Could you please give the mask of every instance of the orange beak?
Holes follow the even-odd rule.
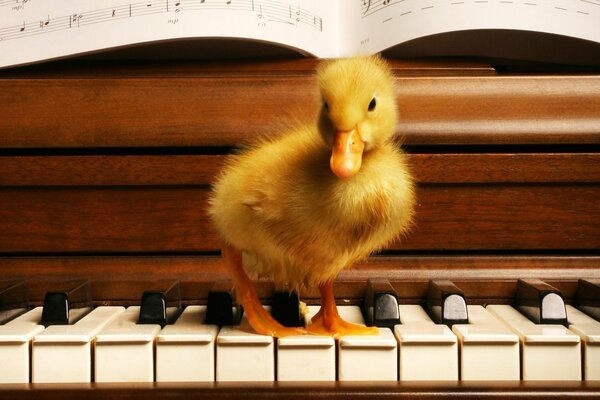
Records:
[[[364,150],[365,144],[356,130],[350,131],[336,131],[334,139],[332,154],[330,161],[330,167],[333,173],[342,179],[350,178],[358,172],[361,166],[362,160],[362,155]]]

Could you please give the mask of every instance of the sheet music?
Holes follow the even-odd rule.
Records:
[[[439,33],[480,29],[500,29],[534,31],[569,36],[592,41],[600,42],[600,0],[354,0],[356,7],[347,7],[344,11],[344,16],[340,18],[340,29],[349,40],[343,42],[340,50],[342,55],[363,54],[371,54],[410,40]]]
[[[335,55],[336,48],[337,19],[335,15],[335,3],[316,0],[162,0],[148,1],[106,0],[100,2],[92,0],[0,0],[0,66],[14,65],[103,49],[162,40],[205,37],[244,38],[279,43],[314,55],[325,56]]]
[[[416,38],[447,32],[484,29],[533,31],[574,37],[600,43],[600,0],[307,0],[153,0],[147,1],[115,0],[0,0],[0,67],[15,65],[106,49],[164,40],[210,37],[239,38],[278,43],[318,57],[351,56],[361,54],[372,54]]]

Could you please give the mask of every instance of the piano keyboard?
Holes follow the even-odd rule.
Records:
[[[369,313],[357,306],[338,306],[341,316],[351,322],[386,321],[378,336],[342,337],[337,341],[330,337],[305,335],[277,339],[254,333],[243,316],[238,325],[220,326],[206,323],[207,305],[191,305],[183,308],[172,302],[170,293],[161,292],[149,302],[160,306],[148,316],[144,303],[139,306],[100,306],[68,322],[68,313],[77,311],[66,295],[66,324],[44,324],[44,307],[37,307],[0,323],[0,383],[101,382],[324,381],[409,381],[420,380],[439,381],[542,380],[553,381],[600,380],[600,322],[574,305],[564,305],[560,292],[548,289],[542,281],[520,281],[530,297],[517,304],[468,305],[461,291],[449,282],[431,282],[429,305],[396,304],[390,313],[389,304],[398,299],[386,289],[386,295],[365,304],[372,304],[373,308]],[[557,324],[553,312],[566,315],[566,325]],[[307,323],[318,307],[308,306],[304,318]],[[553,324],[535,317],[535,312],[548,318]],[[389,326],[390,316],[396,315],[397,323]],[[527,313],[520,312],[520,305],[527,303]]]

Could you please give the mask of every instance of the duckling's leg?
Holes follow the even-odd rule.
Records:
[[[231,246],[227,244],[223,244],[222,251],[225,261],[235,286],[237,299],[242,305],[247,319],[254,330],[258,333],[277,337],[281,337],[293,335],[300,335],[306,333],[303,329],[286,327],[277,322],[263,307],[258,298],[254,285],[244,270],[242,264],[242,258],[241,253]]]
[[[333,291],[333,282],[329,281],[319,286],[321,297],[321,309],[312,319],[312,323],[307,327],[307,331],[312,334],[321,335],[330,335],[336,338],[343,336],[356,335],[378,335],[380,331],[375,327],[367,327],[363,325],[346,322],[340,317],[335,303],[335,299]]]

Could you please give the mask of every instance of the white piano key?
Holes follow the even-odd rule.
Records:
[[[469,324],[458,324],[453,326],[452,330],[456,335],[459,341],[461,380],[520,380],[519,337],[482,306],[468,305]]]
[[[96,334],[105,326],[117,318],[126,309],[123,307],[98,307],[72,325],[52,325],[33,338],[32,361],[32,383],[72,383],[91,382],[92,376],[92,346]]]
[[[336,377],[336,360],[335,341],[332,337],[327,336],[300,335],[302,336],[288,336],[277,340],[277,381],[335,381]]]
[[[95,382],[154,382],[154,340],[162,328],[158,325],[137,325],[140,307],[130,307],[111,323],[99,332],[96,337],[95,354]]]
[[[570,305],[566,305],[568,320],[569,325],[600,325],[600,321],[598,321],[587,314],[581,311],[577,308]]]
[[[272,337],[256,333],[251,327],[245,317],[239,326],[228,326],[222,327],[217,337],[216,381],[275,381],[275,360],[274,345],[275,341]]]
[[[418,305],[412,305],[403,304],[399,305],[400,315],[401,324],[422,323],[435,324],[431,319],[427,313],[424,308]]]
[[[536,325],[512,307],[507,305],[488,305],[486,309],[503,321],[519,336],[521,351],[521,372],[523,380],[581,380],[581,354],[580,337],[561,325]]]
[[[401,324],[395,326],[394,333],[399,345],[399,380],[429,380],[452,381],[458,380],[458,351],[457,338],[447,326],[434,324],[422,307],[417,305],[399,305]]]
[[[379,328],[380,336],[344,336],[339,339],[339,358],[338,379],[341,381],[395,381],[398,379],[397,342],[393,334],[389,328]],[[368,368],[364,367],[368,364]]]
[[[593,318],[582,312],[573,306],[567,305],[567,314],[570,325],[569,329],[580,336],[582,344],[583,370],[583,376],[585,380],[600,380],[600,323]]]
[[[215,381],[215,340],[219,330],[218,326],[203,324],[206,313],[206,306],[188,306],[174,324],[165,326],[157,336],[156,347],[156,382],[180,382],[187,381],[191,382],[210,381]]]
[[[30,379],[30,357],[31,341],[33,337],[44,330],[44,326],[40,325],[42,311],[42,307],[38,307],[0,326],[0,361],[0,383],[29,383]]]
[[[336,352],[335,341],[332,336],[302,335],[300,336],[291,336],[277,339],[277,381],[336,381]],[[308,325],[313,315],[317,313],[320,307],[318,306],[306,306],[305,324]]]
[[[380,336],[341,336],[338,341],[338,380],[343,381],[396,381],[398,377],[398,356],[397,343],[392,332],[387,328],[379,328]],[[364,320],[360,308],[356,306],[339,306],[337,310],[343,319],[351,323],[364,324]]]

